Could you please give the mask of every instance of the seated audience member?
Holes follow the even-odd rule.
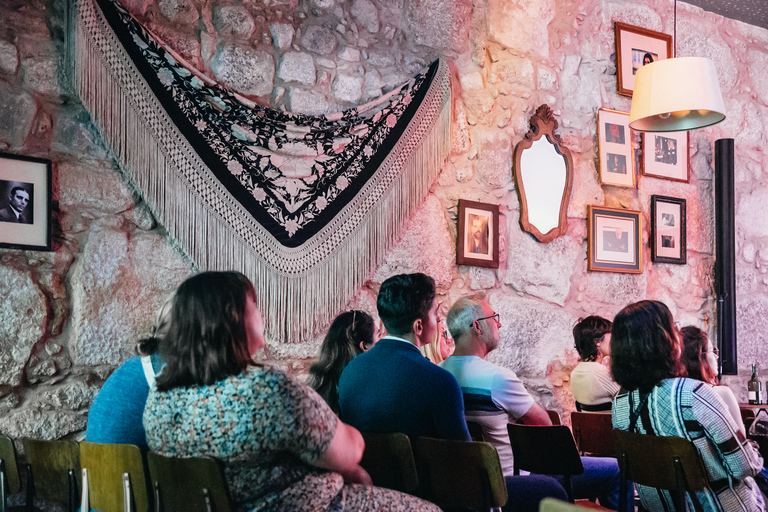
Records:
[[[720,386],[717,374],[717,361],[718,355],[717,350],[712,344],[707,335],[700,329],[694,326],[686,326],[681,329],[683,344],[682,362],[689,378],[702,381],[714,386],[713,390],[726,405],[734,421],[737,425],[742,435],[746,436],[746,431],[738,403],[732,391],[726,386]]]
[[[481,424],[485,439],[497,449],[505,476],[514,474],[514,461],[507,430],[508,422],[517,422],[528,425],[552,425],[546,411],[536,404],[514,372],[484,360],[487,354],[498,347],[501,327],[498,314],[494,313],[487,301],[479,301],[463,296],[452,306],[447,315],[447,323],[456,344],[455,353],[439,365],[454,375],[463,391],[466,419]],[[574,497],[582,499],[598,496],[602,505],[615,510],[618,506],[619,472],[617,460],[613,458],[582,457],[585,473],[572,478]]]
[[[611,327],[611,321],[598,316],[590,316],[579,321],[573,329],[575,345],[581,360],[573,370],[570,377],[572,391],[575,401],[581,405],[594,406],[610,403],[621,387],[613,380],[609,368],[605,364],[610,355]]]
[[[130,358],[112,373],[97,394],[89,410],[85,440],[90,442],[112,444],[133,444],[144,450],[147,446],[142,418],[148,394],[155,381],[155,376],[161,368],[161,361],[157,351],[158,345],[166,334],[171,321],[172,297],[169,297],[158,312],[148,338],[138,341],[137,350],[142,356]]]
[[[389,335],[379,340],[371,350],[353,359],[342,374],[339,391],[341,411],[341,418],[362,431],[385,432],[404,432],[413,443],[419,437],[470,441],[466,425],[461,391],[453,376],[421,355],[418,349],[438,334],[438,302],[435,297],[435,287],[433,278],[420,273],[394,276],[382,283],[377,300],[378,313]],[[538,502],[546,496],[566,500],[567,496],[562,486],[551,477],[536,475],[505,478],[509,498],[505,510],[532,512],[538,510]]]
[[[236,272],[207,272],[191,277],[178,288],[174,301],[172,322],[161,349],[165,366],[148,398],[144,418],[149,448],[161,455],[175,457],[213,457],[223,462],[225,478],[236,510],[385,510],[438,510],[427,502],[399,492],[369,486],[371,479],[359,465],[364,447],[363,438],[357,430],[341,422],[317,393],[309,387],[278,370],[257,364],[251,358],[265,344],[262,317],[257,307],[254,288],[245,276]]]
[[[764,499],[752,477],[762,470],[763,461],[757,449],[743,436],[728,409],[711,386],[694,379],[680,377],[685,371],[680,360],[682,342],[669,310],[663,303],[656,301],[642,301],[626,307],[615,316],[612,329],[612,374],[622,388],[613,403],[613,427],[624,430],[660,436],[680,436],[693,442],[698,452],[709,484],[705,490],[695,494],[704,512],[726,511],[765,512]],[[636,485],[644,508],[651,511],[671,510],[673,503],[669,492]]]
[[[307,384],[318,392],[335,413],[339,414],[338,395],[338,385],[341,374],[346,365],[358,355],[372,348],[376,341],[377,335],[373,318],[363,311],[347,311],[337,316],[332,323],[322,343],[318,360],[310,367]]]
[[[442,321],[438,324],[438,328],[434,339],[429,343],[420,347],[421,353],[434,364],[439,364],[451,355],[455,348],[453,341],[450,337],[447,329]]]

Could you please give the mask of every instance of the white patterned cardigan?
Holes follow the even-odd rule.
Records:
[[[701,458],[708,481],[707,489],[696,494],[704,512],[765,512],[764,498],[752,477],[762,470],[763,460],[758,451],[752,447],[740,433],[726,406],[715,393],[711,385],[693,379],[676,378],[664,380],[652,390],[637,420],[634,431],[646,434],[683,437],[693,442]],[[623,430],[632,430],[630,423],[632,409],[641,409],[641,399],[639,391],[627,392],[623,389],[616,397],[613,407],[613,427]],[[670,492],[638,485],[638,492],[645,508],[653,512],[674,510]],[[693,511],[693,505],[688,497],[689,507]]]

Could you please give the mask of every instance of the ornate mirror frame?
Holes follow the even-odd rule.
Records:
[[[552,111],[548,105],[542,104],[530,119],[530,130],[520,142],[515,146],[513,167],[516,185],[520,201],[520,222],[522,229],[535,237],[539,242],[547,243],[567,233],[567,212],[573,184],[573,161],[569,149],[564,146],[559,136],[555,132],[558,126]],[[558,215],[559,222],[557,226],[544,233],[529,221],[529,199],[526,194],[521,171],[521,162],[524,151],[530,149],[534,143],[544,137],[553,146],[555,151],[564,159],[566,177]]]

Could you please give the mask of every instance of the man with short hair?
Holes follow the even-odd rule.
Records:
[[[488,353],[497,348],[500,340],[500,326],[499,315],[493,311],[487,301],[463,297],[452,306],[447,315],[447,324],[457,346],[454,354],[439,365],[454,375],[462,389],[464,397],[466,419],[481,424],[486,440],[497,448],[505,477],[514,474],[513,457],[507,430],[507,422],[518,422],[529,425],[552,425],[545,410],[537,405],[513,371],[484,360]],[[582,461],[585,469],[584,474],[571,478],[575,498],[587,498],[599,496],[601,505],[615,510],[618,506],[619,470],[616,458],[584,457]]]
[[[372,349],[354,358],[343,371],[339,384],[340,418],[361,431],[404,432],[412,441],[421,436],[444,439],[469,440],[469,435],[465,423],[461,390],[451,374],[433,364],[420,353],[419,347],[428,344],[437,334],[439,304],[435,296],[435,281],[423,273],[394,275],[383,283],[378,294],[377,309],[388,335],[377,342]]]
[[[23,187],[17,186],[12,188],[9,197],[9,204],[6,208],[0,209],[0,221],[18,223],[31,224],[31,221],[24,212],[29,202],[30,196],[29,192]]]

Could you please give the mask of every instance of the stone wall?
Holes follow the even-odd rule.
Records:
[[[315,114],[341,110],[366,101],[394,88],[440,55],[451,63],[454,79],[452,150],[427,200],[406,223],[402,238],[349,305],[375,312],[375,293],[382,281],[395,273],[421,271],[436,277],[444,311],[459,296],[483,291],[502,318],[502,345],[489,358],[516,371],[543,406],[564,411],[572,408],[568,376],[577,359],[570,331],[578,317],[596,313],[610,318],[627,303],[648,297],[665,301],[682,324],[693,323],[712,331],[713,207],[713,141],[724,136],[736,138],[739,356],[741,377],[728,379],[741,399],[749,363],[768,356],[768,180],[762,171],[765,115],[768,95],[760,84],[768,72],[768,32],[679,3],[677,54],[707,56],[716,62],[729,116],[723,124],[690,133],[691,180],[687,185],[640,176],[636,190],[599,185],[597,173],[596,114],[599,107],[629,111],[630,99],[616,95],[613,20],[673,33],[671,1],[531,0],[526,2],[450,0],[288,0],[215,2],[202,0],[124,0],[126,7],[199,69],[260,103],[278,109]],[[0,432],[13,436],[58,437],[82,430],[91,399],[110,371],[126,357],[166,295],[195,268],[167,236],[121,171],[71,89],[65,49],[69,36],[63,2],[0,0],[0,150],[49,158],[54,162],[54,250],[49,253],[0,249],[0,409]],[[686,198],[688,210],[688,263],[683,266],[651,263],[646,229],[643,275],[589,273],[586,269],[586,209],[591,204],[642,210],[647,227],[652,193]],[[529,118],[542,102],[554,109],[563,141],[572,153],[576,170],[566,236],[542,245],[520,230],[518,200],[511,174],[512,150],[527,131]],[[501,205],[501,265],[498,271],[455,265],[456,207],[459,197]],[[284,368],[305,372],[319,345],[319,340],[297,346],[268,341],[272,359]]]

